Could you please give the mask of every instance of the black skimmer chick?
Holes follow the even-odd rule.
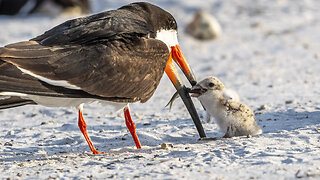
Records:
[[[229,102],[235,101],[236,102],[240,102],[240,97],[237,92],[232,89],[226,89],[223,91],[222,98],[223,96],[224,100],[230,101]],[[210,123],[211,121],[211,116],[207,111],[206,113],[206,122]]]
[[[28,104],[40,104],[46,106],[56,106],[60,107],[75,106],[79,108],[79,117],[78,124],[94,155],[99,153],[94,147],[86,131],[86,124],[82,115],[82,104],[93,101],[98,101],[112,105],[119,109],[123,108],[125,116],[126,124],[134,139],[137,148],[142,148],[135,131],[135,125],[131,118],[128,103],[139,102],[143,103],[150,99],[157,87],[164,72],[166,73],[181,96],[194,122],[201,137],[206,137],[197,113],[189,95],[174,65],[173,60],[178,64],[192,85],[196,84],[195,77],[178,44],[177,35],[177,23],[171,14],[158,7],[148,3],[141,2],[127,5],[115,10],[108,11],[86,17],[70,20],[55,27],[39,36],[27,41],[10,44],[0,49],[0,109]]]
[[[233,100],[228,96],[224,93],[224,86],[218,78],[214,77],[208,77],[192,87],[190,91],[193,97],[197,97],[206,110],[207,113],[214,117],[218,126],[223,133],[225,133],[224,137],[228,138],[230,137],[248,135],[246,136],[261,134],[262,132],[261,128],[256,123],[253,111],[247,106],[239,102]]]

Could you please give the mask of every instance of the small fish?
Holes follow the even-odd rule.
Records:
[[[177,91],[176,91],[173,96],[172,96],[170,100],[165,107],[168,107],[169,105],[169,110],[173,109],[172,108],[173,103],[176,99],[180,97]],[[191,91],[191,89],[190,88],[186,88],[187,92],[190,93]]]
[[[172,96],[170,100],[165,107],[168,107],[169,105],[169,110],[171,111],[173,103],[176,99],[180,97],[177,91],[176,91],[173,96]]]

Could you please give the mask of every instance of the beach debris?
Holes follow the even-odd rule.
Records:
[[[162,143],[161,145],[161,149],[163,149],[168,150],[169,148],[167,144],[166,143]]]
[[[286,99],[285,104],[295,104],[297,102],[294,100],[287,100]]]
[[[9,132],[6,134],[10,136],[15,134],[15,131],[13,130],[9,130],[11,131],[7,131]]]
[[[10,142],[5,142],[4,146],[12,146],[14,145]]]
[[[270,108],[266,105],[261,105],[260,107],[256,109],[257,111],[268,110]]]
[[[163,143],[161,145],[161,149],[169,150],[168,149],[170,148],[168,147],[173,148],[174,147],[173,144]]]

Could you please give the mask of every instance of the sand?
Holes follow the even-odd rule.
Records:
[[[199,80],[212,75],[217,76],[227,87],[238,91],[241,100],[255,111],[257,121],[263,130],[263,134],[249,138],[239,137],[202,142],[197,141],[199,136],[187,111],[180,99],[176,100],[171,111],[164,107],[170,99],[175,90],[167,76],[163,77],[155,95],[145,104],[136,103],[131,105],[132,115],[137,127],[137,133],[142,144],[142,149],[136,149],[130,134],[127,130],[122,112],[114,112],[111,108],[95,103],[84,105],[84,117],[88,125],[88,132],[97,149],[108,153],[101,155],[92,155],[87,144],[77,126],[77,110],[73,108],[49,108],[41,106],[27,106],[0,111],[0,174],[3,179],[100,179],[108,178],[125,179],[139,178],[144,179],[270,179],[320,178],[320,51],[320,1],[261,0],[225,1],[203,1],[169,0],[167,1],[150,1],[171,12],[178,22],[179,30],[179,40],[182,50]],[[0,17],[0,45],[27,40],[64,21],[71,17],[61,16],[53,18],[35,15],[30,17]],[[222,27],[222,36],[213,41],[198,41],[184,33],[184,28],[192,19],[195,12],[200,9],[206,9],[219,20]],[[93,5],[94,12],[117,8],[130,2],[117,0],[94,0]],[[202,119],[208,137],[222,137],[215,123],[205,123],[205,113],[198,101],[194,99],[195,104]]]

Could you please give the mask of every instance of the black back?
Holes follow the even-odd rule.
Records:
[[[132,37],[148,37],[155,38],[156,32],[162,29],[167,29],[165,30],[173,29],[177,30],[177,25],[175,20],[171,14],[156,6],[145,2],[141,2],[137,3],[133,3],[122,7],[117,10],[108,11],[86,17],[70,20],[55,27],[41,35],[33,39],[43,45],[49,46],[58,45],[83,44],[93,44],[99,42],[105,42],[120,39],[124,36],[127,38]]]

